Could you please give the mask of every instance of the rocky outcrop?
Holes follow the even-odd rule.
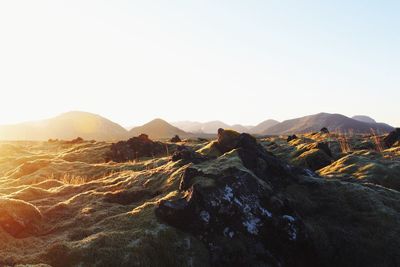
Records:
[[[161,142],[153,141],[145,134],[142,134],[137,137],[133,137],[126,141],[122,141],[112,144],[110,150],[106,155],[106,161],[123,162],[133,160],[144,157],[166,156],[170,153],[175,149],[174,145],[165,144]]]
[[[324,134],[329,134],[330,133],[328,129],[329,128],[324,127],[322,128],[321,128],[320,132]]]
[[[37,223],[41,220],[42,216],[40,211],[34,206],[24,201],[0,197],[0,226],[3,230],[7,232],[12,236],[16,238],[21,238],[37,234]]]
[[[170,139],[170,142],[174,143],[181,142],[181,140],[179,136],[177,135],[176,135]]]
[[[332,151],[330,149],[328,144],[324,142],[316,142],[308,144],[301,144],[296,146],[296,150],[292,153],[292,163],[298,166],[310,169],[314,171],[318,170],[332,163],[333,159]]]
[[[293,163],[299,166],[310,169],[314,171],[318,170],[332,163],[332,158],[327,155],[323,150],[319,149],[312,149],[303,153],[293,160]]]
[[[80,137],[78,137],[74,139],[69,141],[65,141],[65,143],[70,144],[78,144],[84,142],[84,139]]]
[[[393,146],[395,143],[400,141],[400,128],[396,128],[395,130],[391,132],[384,138],[384,142],[386,146],[387,147],[389,148]]]
[[[191,163],[189,162],[195,163],[199,163],[204,161],[208,159],[209,158],[205,156],[193,150],[193,149],[186,146],[178,146],[176,150],[172,156],[171,160],[174,161],[182,160],[184,164]]]
[[[218,131],[217,148],[221,151],[219,152],[224,153],[230,151],[236,147],[239,139],[240,134],[238,132],[231,130],[225,130],[221,128]]]
[[[396,266],[400,259],[399,242],[388,233],[396,235],[400,230],[397,224],[400,209],[397,192],[376,186],[324,180],[309,170],[290,166],[267,151],[249,134],[233,134],[229,142],[225,139],[224,147],[233,148],[215,159],[197,164],[188,164],[182,175],[178,193],[175,198],[160,201],[155,212],[159,220],[191,234],[203,242],[210,253],[210,266]],[[322,143],[313,143],[303,148],[302,153],[321,154],[330,159],[327,145]],[[213,145],[219,147],[220,139]],[[394,208],[393,212],[388,212],[388,207]]]
[[[289,142],[298,138],[294,133],[293,135],[289,135],[287,138],[287,142]]]
[[[231,132],[225,133],[220,131],[220,137],[217,144],[223,144],[224,149],[230,147],[232,151],[217,159],[215,168],[203,168],[206,164],[193,165],[185,170],[179,187],[184,196],[171,201],[161,201],[156,211],[156,215],[162,220],[176,227],[193,234],[202,240],[209,248],[212,266],[256,266],[262,263],[272,266],[317,266],[319,261],[312,257],[313,246],[308,237],[306,229],[302,220],[294,210],[288,204],[286,199],[278,194],[278,189],[283,187],[297,174],[304,172],[288,166],[269,153],[257,142],[255,138],[247,134],[241,134],[237,135]],[[231,164],[223,166],[225,161],[237,161],[239,165]]]

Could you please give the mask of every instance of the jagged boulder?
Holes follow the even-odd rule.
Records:
[[[146,134],[142,134],[137,137],[133,137],[126,141],[122,141],[112,144],[110,150],[106,155],[106,161],[123,162],[133,160],[144,157],[166,156],[174,150],[175,146],[156,141],[152,141]]]
[[[298,138],[294,133],[293,135],[289,135],[287,138],[287,142],[289,142]]]
[[[79,144],[84,142],[85,140],[83,138],[79,137],[76,138],[68,141],[64,141],[65,144]]]
[[[274,266],[318,266],[318,261],[312,257],[312,244],[308,238],[304,224],[297,214],[287,205],[286,200],[274,194],[271,184],[260,179],[248,170],[235,167],[227,166],[214,173],[194,167],[186,169],[181,181],[180,190],[184,192],[183,197],[170,201],[161,201],[156,211],[157,217],[171,225],[191,233],[204,242],[208,248],[210,253],[212,266],[256,266],[260,264]],[[240,154],[231,152],[227,157],[240,162]]]
[[[208,247],[210,253],[212,266],[256,266],[260,264],[275,266],[318,266],[318,260],[312,258],[312,244],[307,236],[305,227],[301,219],[288,204],[286,199],[281,197],[274,192],[273,188],[282,188],[294,174],[304,173],[282,162],[267,151],[251,135],[243,133],[238,135],[229,133],[229,143],[219,132],[225,148],[231,147],[230,151],[211,162],[201,163],[188,168],[183,173],[179,189],[183,196],[173,200],[161,201],[156,211],[157,217],[171,225],[193,234],[202,240]]]
[[[315,171],[327,166],[332,163],[332,158],[327,155],[322,149],[314,149],[316,148],[306,151],[293,160],[293,163],[299,166],[311,169],[311,170]]]
[[[239,139],[240,133],[237,132],[233,130],[225,130],[221,128],[218,131],[217,148],[223,153],[230,151],[236,147]]]
[[[204,161],[208,159],[209,158],[201,154],[186,146],[178,146],[176,150],[172,156],[171,160],[174,161],[182,160],[184,164],[186,164],[190,162],[195,163],[199,163]]]
[[[300,144],[296,146],[296,150],[291,153],[292,163],[296,165],[301,167],[310,169],[315,171],[331,164],[333,160],[333,155],[331,150],[328,144],[324,142],[315,142],[307,144]]]
[[[237,147],[239,140],[239,136],[241,135],[237,132],[232,130],[225,130],[221,128],[219,129],[218,130],[218,139],[209,143],[201,149],[197,150],[197,152],[210,158],[214,158],[218,157],[227,152]]]
[[[332,157],[332,153],[330,148],[328,144],[324,142],[318,142],[314,144],[316,145],[314,146],[312,146],[311,149],[315,149],[314,148],[322,150],[324,153],[330,157]]]
[[[325,127],[323,127],[320,131],[320,133],[327,134],[329,134],[330,133],[328,129]]]
[[[396,129],[388,134],[383,140],[386,146],[387,147],[389,148],[393,146],[396,142],[400,141],[400,128],[396,128]]]
[[[325,180],[309,170],[291,166],[277,158],[266,150],[249,134],[240,134],[234,141],[233,149],[211,160],[197,164],[188,164],[181,175],[179,190],[172,198],[160,201],[155,211],[157,218],[163,222],[189,233],[204,243],[210,253],[210,266],[396,266],[400,259],[399,240],[395,237],[399,234],[400,205],[398,192],[370,184],[358,184],[334,180]],[[314,143],[300,154],[317,151],[327,157],[324,146]]]
[[[37,223],[42,219],[42,215],[40,211],[34,206],[24,201],[0,197],[0,227],[11,235],[16,238],[21,238],[33,235],[35,235],[38,231]]]
[[[181,140],[179,136],[177,135],[176,135],[170,139],[170,142],[175,143],[181,142]]]

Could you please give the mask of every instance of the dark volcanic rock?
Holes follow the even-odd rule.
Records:
[[[293,135],[289,135],[287,138],[287,142],[289,142],[298,138],[295,134]]]
[[[0,200],[0,228],[15,238],[24,238],[37,235],[39,232],[39,227],[42,216],[39,210],[34,206],[26,202],[20,200],[4,198],[2,197]]]
[[[185,193],[183,197],[172,201],[161,201],[156,211],[158,218],[178,228],[193,234],[202,240],[208,247],[211,257],[211,266],[257,266],[261,264],[273,266],[318,266],[318,259],[312,256],[312,244],[307,236],[305,227],[301,219],[290,206],[285,198],[274,192],[272,188],[278,189],[283,187],[288,183],[288,179],[294,179],[296,169],[288,166],[268,152],[249,134],[229,134],[229,142],[223,134],[220,134],[224,148],[230,147],[237,150],[237,155],[250,172],[236,167],[222,168],[218,174],[205,173],[195,168],[190,167],[185,170],[180,185],[180,190]]]
[[[332,163],[333,159],[333,155],[330,148],[328,144],[324,142],[315,142],[310,144],[298,146],[297,150],[292,153],[293,160],[292,161],[295,165],[313,170],[314,171],[318,170]]]
[[[164,221],[176,227],[194,234],[206,244],[210,252],[212,266],[256,266],[261,263],[273,266],[317,266],[318,261],[312,257],[312,244],[309,242],[303,222],[291,208],[285,204],[285,200],[273,195],[270,187],[262,182],[250,173],[234,168],[222,170],[218,176],[212,177],[208,175],[208,179],[213,180],[214,186],[206,186],[200,183],[189,184],[196,181],[192,178],[204,174],[196,170],[188,169],[188,174],[191,178],[186,178],[184,187],[181,183],[181,190],[188,189],[185,197],[172,201],[162,201],[156,211],[156,215]]]
[[[328,129],[325,127],[324,127],[319,131],[322,133],[326,134],[330,133]]]
[[[330,149],[328,144],[324,142],[318,142],[315,147],[316,148],[322,150],[327,155],[330,157],[332,157],[332,153]]]
[[[188,164],[182,174],[178,194],[168,200],[161,200],[155,212],[158,219],[192,235],[203,242],[208,249],[211,266],[363,266],[397,266],[400,261],[400,253],[397,236],[400,231],[398,224],[400,205],[398,201],[398,192],[369,184],[362,185],[334,180],[329,181],[319,177],[310,170],[288,165],[263,148],[252,135],[229,133],[229,138],[221,131],[220,138],[215,144],[224,154],[214,159],[196,164]],[[313,143],[298,149],[298,155],[308,159],[319,155],[331,161],[329,146],[324,143]],[[311,166],[314,170],[320,166]]]
[[[84,142],[84,139],[80,137],[78,137],[70,141],[65,141],[65,143],[70,144],[78,144]]]
[[[384,142],[386,146],[387,147],[389,148],[393,146],[396,142],[400,141],[400,128],[396,128],[395,130],[391,132],[384,138]]]
[[[111,160],[117,162],[123,162],[131,160],[135,160],[142,157],[152,157],[166,155],[174,150],[175,146],[170,145],[150,140],[146,134],[141,134],[140,136],[131,138],[126,141],[122,141],[112,144],[110,151],[107,153],[106,158],[107,161]]]
[[[218,130],[218,138],[217,142],[218,146],[218,149],[223,153],[230,151],[236,147],[239,139],[240,134],[238,132],[231,130],[225,130],[221,128],[219,129]]]
[[[179,136],[177,135],[174,136],[174,137],[170,139],[170,142],[177,143],[177,142],[181,142],[181,140]]]
[[[294,161],[297,165],[303,167],[308,168],[314,171],[315,171],[327,166],[332,163],[332,158],[327,155],[323,150],[319,149],[314,149],[307,151],[302,154],[297,158]]]
[[[196,152],[192,149],[188,147],[184,146],[178,146],[176,150],[172,156],[172,159],[170,160],[174,161],[183,160],[183,161],[185,164],[190,162],[195,163],[199,163],[204,161],[208,159],[207,157]]]
[[[128,205],[135,202],[152,197],[154,196],[149,192],[149,191],[141,189],[138,190],[132,189],[128,190],[121,190],[114,192],[105,194],[105,201],[111,203],[116,203],[124,205]]]

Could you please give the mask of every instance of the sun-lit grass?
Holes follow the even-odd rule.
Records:
[[[65,174],[59,177],[57,177],[53,174],[50,175],[49,179],[53,179],[58,180],[65,184],[74,185],[79,185],[87,183],[88,179],[88,178],[84,176],[76,175],[69,173],[65,173]]]
[[[383,145],[380,138],[379,137],[375,132],[371,127],[372,139],[375,145],[376,149],[378,152],[382,152],[384,150]]]
[[[337,139],[341,149],[342,153],[348,153],[352,151],[352,149],[349,141],[349,137],[346,133],[342,133],[339,131],[337,135]]]

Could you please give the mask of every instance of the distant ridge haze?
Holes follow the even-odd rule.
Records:
[[[36,140],[59,139],[72,139],[79,136],[85,139],[89,139],[112,141],[126,139],[144,133],[155,139],[171,138],[175,135],[179,135],[183,138],[198,137],[202,137],[206,136],[211,137],[215,136],[218,128],[232,129],[241,132],[246,132],[259,135],[274,135],[300,133],[315,131],[319,131],[322,127],[326,127],[331,131],[339,130],[343,132],[352,131],[356,133],[369,133],[372,129],[379,133],[385,133],[391,131],[393,127],[384,123],[377,123],[371,118],[366,116],[360,115],[350,118],[340,114],[321,113],[279,122],[271,119],[266,120],[255,126],[245,126],[238,124],[230,125],[218,120],[203,123],[190,121],[185,121],[170,123],[161,119],[155,119],[147,123],[128,130],[116,123],[99,115],[87,112],[75,111],[71,111],[46,120],[27,122],[17,124],[0,126],[0,140]]]
[[[352,131],[355,133],[370,133],[372,129],[379,133],[385,133],[393,130],[393,127],[387,124],[381,123],[370,123],[357,120],[350,118],[340,114],[320,113],[319,114],[311,115],[289,120],[287,120],[266,129],[262,134],[267,135],[286,134],[301,133],[319,131],[321,128],[326,127],[331,131],[336,131],[347,132]]]
[[[193,134],[189,133],[186,132],[176,127],[161,119],[157,118],[141,126],[135,127],[131,129],[128,133],[129,136],[137,136],[143,133],[147,134],[150,138],[155,139],[159,139],[171,137],[177,135],[181,137],[185,137],[185,138],[193,136]]]

